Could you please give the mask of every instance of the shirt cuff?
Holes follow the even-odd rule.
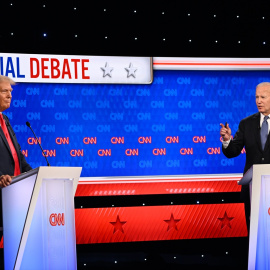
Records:
[[[227,140],[229,141],[223,141],[222,144],[225,149],[227,148],[231,140]]]

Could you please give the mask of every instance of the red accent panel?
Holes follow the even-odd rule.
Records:
[[[241,202],[237,204],[220,204],[198,205],[157,206],[126,207],[81,209],[75,209],[77,244],[107,243],[114,242],[151,241],[160,240],[187,239],[213,238],[236,237],[243,237],[247,236],[247,231],[244,212],[244,206]]]
[[[203,60],[199,61],[199,59],[195,59],[195,60],[187,58],[188,59],[178,60],[173,60],[167,59],[169,60],[159,60],[158,57],[154,58],[153,66],[163,65],[168,66],[177,66],[177,65],[181,66],[183,65],[188,66],[192,66],[196,65],[201,66],[208,66],[206,65],[212,66],[216,66],[214,65],[221,66],[257,66],[255,67],[264,66],[270,66],[270,62],[268,61],[248,61],[242,60],[244,61],[239,60],[233,61],[235,60],[221,61],[212,61],[208,59]]]
[[[202,193],[225,192],[240,192],[241,188],[238,184],[238,180],[231,180],[227,181],[223,179],[218,181],[197,181],[169,180],[165,181],[165,180],[156,179],[155,181],[151,182],[146,180],[134,181],[126,181],[122,180],[114,181],[101,181],[97,183],[96,181],[80,182],[77,188],[75,196],[94,196],[127,195],[135,195],[158,194],[172,194],[195,193]]]

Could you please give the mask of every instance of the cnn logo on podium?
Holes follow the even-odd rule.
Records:
[[[65,217],[64,213],[52,213],[49,218],[49,222],[51,226],[64,226],[65,224]]]

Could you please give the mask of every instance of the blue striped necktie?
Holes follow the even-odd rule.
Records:
[[[260,131],[261,139],[262,148],[263,150],[268,136],[268,124],[267,120],[269,117],[270,116],[265,116],[261,127],[261,133]]]

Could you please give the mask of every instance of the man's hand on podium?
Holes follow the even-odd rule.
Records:
[[[9,175],[1,175],[0,178],[0,187],[2,188],[7,186],[10,185],[11,181],[12,181],[12,177]]]

